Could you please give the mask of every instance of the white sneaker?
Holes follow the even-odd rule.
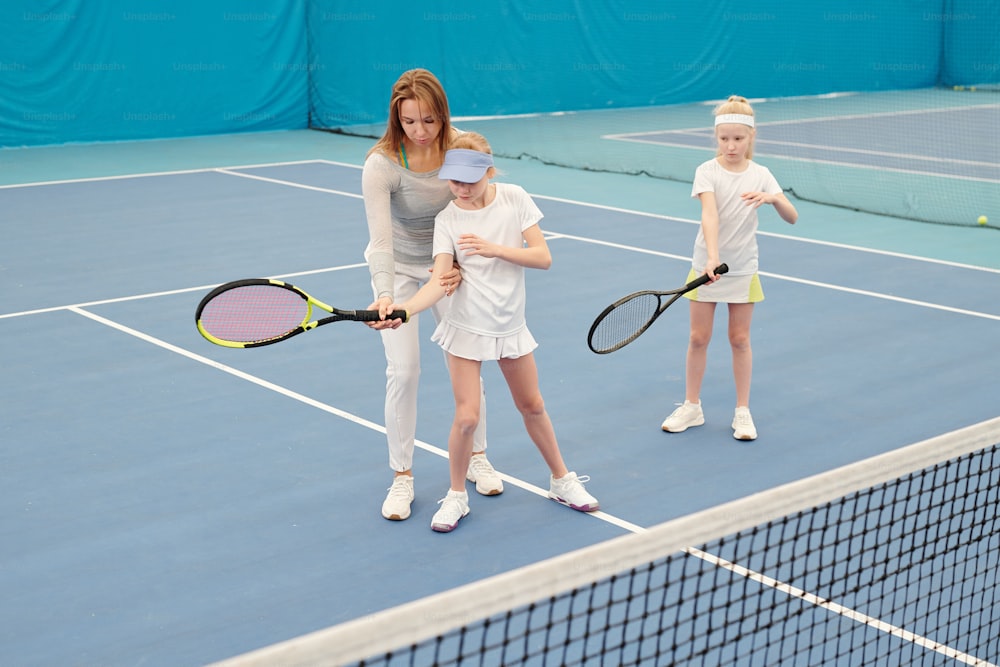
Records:
[[[413,476],[399,475],[394,477],[393,482],[383,503],[381,512],[383,517],[390,520],[406,520],[410,515],[411,511],[410,507],[414,497]]]
[[[734,430],[734,438],[740,440],[748,441],[757,439],[757,432],[748,407],[738,407],[735,411],[732,427]]]
[[[575,472],[570,472],[559,479],[550,476],[550,489],[548,493],[548,497],[577,511],[590,512],[598,510],[599,506],[598,500],[588,493],[583,484],[590,480],[589,476],[578,477]]]
[[[663,423],[661,427],[663,431],[677,433],[682,432],[690,427],[703,425],[705,421],[701,404],[686,401],[671,413]]]
[[[504,489],[502,480],[486,457],[485,453],[472,454],[468,468],[467,475],[467,480],[476,484],[476,490],[479,494],[487,496],[498,495],[502,493]]]
[[[468,494],[464,492],[457,492],[449,489],[447,496],[438,502],[442,507],[433,515],[431,526],[432,530],[439,532],[449,532],[455,529],[460,520],[469,514]]]

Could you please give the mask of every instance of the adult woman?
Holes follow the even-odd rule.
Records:
[[[380,310],[384,317],[393,301],[406,301],[431,277],[434,218],[453,197],[446,182],[437,178],[446,150],[457,131],[451,127],[448,103],[443,87],[431,71],[415,69],[403,73],[392,87],[386,131],[368,153],[363,169],[362,186],[370,239],[365,254],[371,274],[375,300],[369,308]],[[390,467],[396,474],[382,507],[383,517],[392,520],[408,519],[414,494],[412,468],[416,423],[418,381],[420,372],[419,329],[416,322],[400,329],[401,320],[384,320],[372,326],[380,330],[387,363],[385,417]],[[468,476],[482,495],[493,495],[503,492],[502,481],[485,457],[485,419],[483,415],[476,432]],[[442,285],[450,296],[462,278],[457,268],[441,277]],[[448,300],[443,300],[431,311],[438,322],[448,306]],[[485,405],[479,414],[485,415]]]

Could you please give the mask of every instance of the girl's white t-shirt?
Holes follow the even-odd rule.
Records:
[[[464,254],[457,247],[458,238],[465,233],[474,234],[493,243],[518,248],[523,246],[522,232],[541,221],[543,215],[526,191],[515,184],[495,183],[496,195],[493,201],[482,209],[470,210],[459,208],[453,201],[438,214],[435,221],[433,251],[434,256],[444,253],[453,255],[462,268],[462,285],[452,296],[446,319],[454,327],[480,335],[499,337],[515,334],[526,326],[525,313],[525,267],[500,259]]]
[[[701,164],[696,170],[691,196],[696,198],[703,192],[714,192],[719,216],[719,259],[728,265],[730,275],[752,275],[758,271],[758,247],[756,237],[758,226],[758,209],[745,204],[740,195],[747,192],[764,192],[777,195],[783,191],[774,177],[766,167],[751,161],[743,172],[732,172],[725,169],[715,158]],[[707,254],[703,230],[699,229],[695,242],[692,265],[696,271],[701,272],[706,268]]]

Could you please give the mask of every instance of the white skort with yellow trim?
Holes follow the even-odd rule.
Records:
[[[764,295],[758,273],[735,276],[724,274],[719,280],[713,283],[701,286],[684,295],[688,299],[699,302],[734,303],[756,303],[764,300]],[[688,283],[704,273],[691,269],[687,277]]]

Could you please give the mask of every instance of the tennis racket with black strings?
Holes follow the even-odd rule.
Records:
[[[321,302],[296,286],[272,279],[244,279],[223,284],[209,292],[198,305],[195,316],[198,331],[213,344],[234,348],[249,348],[277,343],[332,322],[348,321],[371,322],[380,320],[378,310],[342,310]],[[406,322],[409,314],[398,309],[387,315],[386,319],[401,319]],[[327,312],[330,316],[312,320],[314,308]]]
[[[593,323],[589,331],[587,341],[591,350],[598,354],[606,354],[622,348],[635,340],[650,327],[665,310],[685,294],[709,282],[708,274],[704,274],[680,288],[668,291],[639,291],[623,297],[604,309]],[[728,272],[728,265],[722,264],[715,269],[716,276]]]

